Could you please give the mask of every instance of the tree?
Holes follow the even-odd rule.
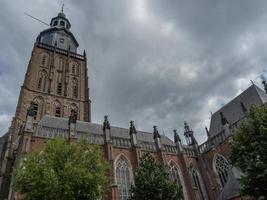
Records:
[[[178,187],[176,183],[170,180],[169,175],[162,167],[161,165],[157,163],[149,153],[145,153],[141,158],[141,162],[135,177],[135,185],[131,188],[132,195],[129,200],[175,200],[182,199],[182,190]]]
[[[38,199],[47,200],[95,200],[105,195],[105,193],[108,187],[108,179],[106,175],[108,166],[101,153],[99,147],[88,143],[85,139],[69,145],[64,139],[57,139],[48,141],[43,150],[27,156],[15,171],[13,189],[23,195],[23,199],[28,200],[34,200]]]
[[[265,199],[267,198],[267,137],[267,105],[259,107],[252,106],[249,113],[248,118],[246,122],[242,123],[240,127],[234,135],[231,145],[230,159],[233,165],[241,169],[243,175],[240,180],[241,188],[241,193],[244,195],[248,195],[256,197],[257,199],[261,197]]]

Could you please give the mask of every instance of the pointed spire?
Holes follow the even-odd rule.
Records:
[[[175,143],[181,142],[181,140],[178,134],[176,129],[172,131],[174,132],[174,139]]]
[[[86,61],[87,59],[87,55],[85,50],[84,48],[83,55],[85,59]]]
[[[185,120],[184,125],[184,134],[186,138],[186,141],[188,145],[193,145],[197,144],[197,142],[195,138],[192,130],[189,126]]]
[[[64,13],[64,1],[61,8],[61,12]]]
[[[134,123],[134,121],[130,121],[130,132],[129,130],[130,135],[135,134],[137,133]]]
[[[210,133],[207,127],[205,125],[205,128],[208,139],[210,138]]]
[[[153,134],[154,138],[153,136],[154,139],[159,138],[160,138],[160,135],[157,129],[157,126],[153,126],[154,132],[153,130]]]
[[[106,114],[104,117],[103,128],[103,130],[108,129],[110,129],[110,124],[108,120],[108,116]]]

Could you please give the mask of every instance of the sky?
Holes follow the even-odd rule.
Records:
[[[176,128],[182,138],[183,132],[183,122],[187,121],[193,130],[198,141],[202,144],[206,139],[205,126],[209,127],[210,115],[250,86],[252,80],[261,87],[261,76],[266,77],[267,55],[267,0],[226,0],[222,1],[206,0],[99,0],[65,0],[64,12],[72,25],[71,30],[80,44],[79,52],[86,50],[88,58],[88,72],[90,87],[90,97],[92,101],[92,122],[102,123],[104,115],[108,114],[111,125],[128,128],[130,120],[134,120],[137,129],[152,132],[153,125],[157,125],[159,132],[173,138],[172,130]],[[15,113],[19,93],[30,57],[34,42],[39,32],[48,27],[41,23],[26,16],[24,11],[48,23],[60,10],[62,0],[1,0],[0,15],[0,136],[6,132]]]

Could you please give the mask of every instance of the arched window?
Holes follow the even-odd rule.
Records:
[[[228,171],[230,167],[229,163],[226,158],[221,155],[216,154],[213,161],[213,167],[216,174],[218,178],[219,182],[219,183],[223,189],[223,187],[224,187],[227,181],[228,177]]]
[[[57,84],[57,95],[62,95],[62,84],[63,83],[59,82]]]
[[[77,118],[78,119],[79,119],[78,115],[79,117],[78,112],[78,106],[76,104],[72,103],[69,110],[69,116],[71,113],[71,111],[74,111]]]
[[[170,164],[170,172],[169,170],[170,179],[176,183],[178,187],[182,187],[182,186],[178,170],[177,166],[172,162]]]
[[[46,62],[46,57],[47,56],[43,55],[42,60],[42,65],[44,66]]]
[[[169,173],[170,179],[176,183],[178,187],[182,189],[183,194],[183,198],[181,199],[187,199],[186,188],[185,190],[184,180],[181,178],[183,178],[181,172],[179,168],[175,162],[171,160],[169,164]]]
[[[127,200],[130,196],[130,190],[132,182],[131,179],[132,181],[131,169],[129,164],[127,160],[124,156],[120,156],[120,157],[116,162],[115,167],[116,175],[116,179],[118,190],[119,196],[119,200]]]
[[[199,192],[201,200],[205,200],[206,199],[205,197],[205,193],[202,182],[200,178],[199,173],[193,168],[191,168],[190,171],[191,175],[193,180],[194,186]]]
[[[59,101],[55,101],[54,106],[55,104],[55,116],[57,117],[61,117],[61,105]]]
[[[45,91],[46,82],[47,78],[47,72],[45,70],[41,70],[39,73],[38,78],[37,89],[41,91]]]
[[[43,101],[44,101],[42,97],[41,96],[37,96],[39,97],[34,98],[32,102],[33,103],[34,119],[41,118],[42,116]]]
[[[72,65],[72,74],[76,74],[75,70],[76,71],[75,69],[76,67],[74,63]]]
[[[73,98],[77,98],[78,96],[78,82],[76,78],[75,77],[72,81],[72,89],[73,95],[72,93]]]

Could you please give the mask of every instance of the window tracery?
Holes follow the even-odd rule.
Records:
[[[131,179],[131,175],[130,166],[127,160],[124,156],[121,156],[117,161],[115,167],[116,165],[116,178],[118,189],[119,196],[119,200],[126,200],[130,197]]]
[[[214,158],[214,169],[218,177],[219,181],[220,184],[222,188],[224,187],[227,182],[228,176],[228,171],[230,167],[229,163],[226,158],[221,155],[219,155],[217,154]]]

